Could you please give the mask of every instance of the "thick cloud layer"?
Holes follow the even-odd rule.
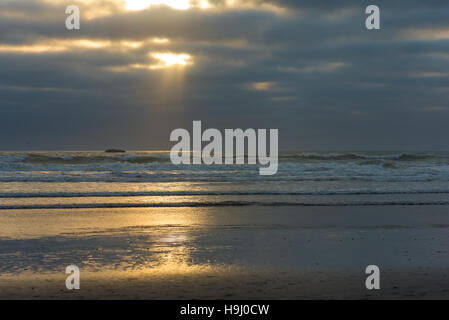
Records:
[[[177,127],[191,128],[192,120],[202,120],[205,127],[226,128],[279,128],[281,148],[289,150],[448,150],[449,144],[449,2],[445,1],[327,1],[259,0],[245,1],[210,0],[206,9],[194,0],[188,10],[179,10],[166,6],[154,6],[138,11],[125,10],[126,1],[3,0],[0,4],[0,149],[101,149],[112,146],[133,149],[161,149],[170,147],[169,133]],[[377,4],[381,10],[381,30],[366,31],[364,10],[368,4]],[[65,30],[65,7],[72,3],[81,8],[81,31]]]

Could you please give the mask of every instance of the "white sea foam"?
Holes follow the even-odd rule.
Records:
[[[295,153],[281,153],[278,173],[274,176],[259,176],[257,165],[173,165],[169,160],[169,152],[133,152],[121,155],[109,154],[101,152],[4,152],[0,154],[0,198],[17,197],[25,198],[48,197],[77,197],[152,196],[181,195],[206,197],[214,196],[243,195],[248,196],[263,195],[278,196],[279,203],[288,202],[281,197],[288,196],[334,196],[353,195],[364,196],[404,194],[440,194],[439,198],[431,201],[441,201],[448,200],[449,182],[449,154],[445,153]],[[75,186],[86,183],[91,184],[104,184],[109,187],[102,190],[95,186],[90,189],[76,190]],[[161,190],[146,189],[148,185],[154,185],[159,183],[172,185]],[[201,190],[191,190],[192,186],[201,183],[207,184]],[[117,187],[130,183],[136,184],[130,190]],[[412,195],[407,201],[414,200]],[[369,203],[369,199],[364,199],[365,203]]]

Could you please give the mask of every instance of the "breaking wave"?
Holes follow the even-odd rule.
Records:
[[[348,153],[302,153],[298,154],[293,154],[281,155],[280,159],[287,161],[308,161],[312,160],[319,161],[348,161],[377,160],[402,161],[417,161],[430,160],[434,159],[436,160],[441,158],[434,154],[415,154],[409,153],[387,154],[370,154]]]
[[[117,156],[106,156],[108,155],[101,156],[97,155],[93,156],[53,156],[37,154],[28,154],[19,161],[27,164],[65,164],[69,165],[84,164],[93,164],[97,163],[99,164],[119,162],[135,164],[156,163],[165,163],[170,161],[170,159],[166,157],[146,156],[131,155]]]
[[[118,163],[134,164],[170,163],[169,152],[150,153],[130,153],[121,155],[107,154],[99,152],[70,152],[64,153],[58,152],[50,153],[16,153],[12,154],[0,153],[0,166],[13,163],[19,164],[42,165],[80,165]],[[392,162],[439,161],[449,163],[449,157],[447,154],[415,153],[390,153],[386,154],[356,153],[281,153],[279,156],[279,163],[312,162],[345,162],[352,161],[361,164],[385,163],[386,167]]]

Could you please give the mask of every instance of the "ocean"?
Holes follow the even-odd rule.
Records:
[[[166,298],[262,298],[341,297],[348,293],[364,297],[365,267],[375,264],[383,271],[383,280],[382,295],[393,298],[397,291],[392,285],[401,287],[401,295],[415,294],[417,288],[430,296],[448,296],[440,291],[447,288],[449,225],[449,154],[438,152],[415,153],[384,152],[285,152],[280,154],[278,174],[271,176],[260,176],[258,165],[172,165],[168,151],[141,151],[111,154],[103,152],[0,152],[0,294],[0,298],[123,297],[155,299]],[[81,270],[81,289],[75,294],[65,289],[66,266],[75,265]]]
[[[233,206],[328,206],[409,205],[440,205],[449,204],[449,152],[282,152],[279,156],[279,172],[273,176],[260,176],[258,165],[173,165],[169,158],[169,151],[134,151],[117,154],[94,151],[52,152],[0,152],[0,209],[107,208]]]

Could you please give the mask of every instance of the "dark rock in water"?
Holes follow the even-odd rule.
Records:
[[[108,149],[104,151],[107,153],[123,153],[127,152],[125,150],[117,149]]]

